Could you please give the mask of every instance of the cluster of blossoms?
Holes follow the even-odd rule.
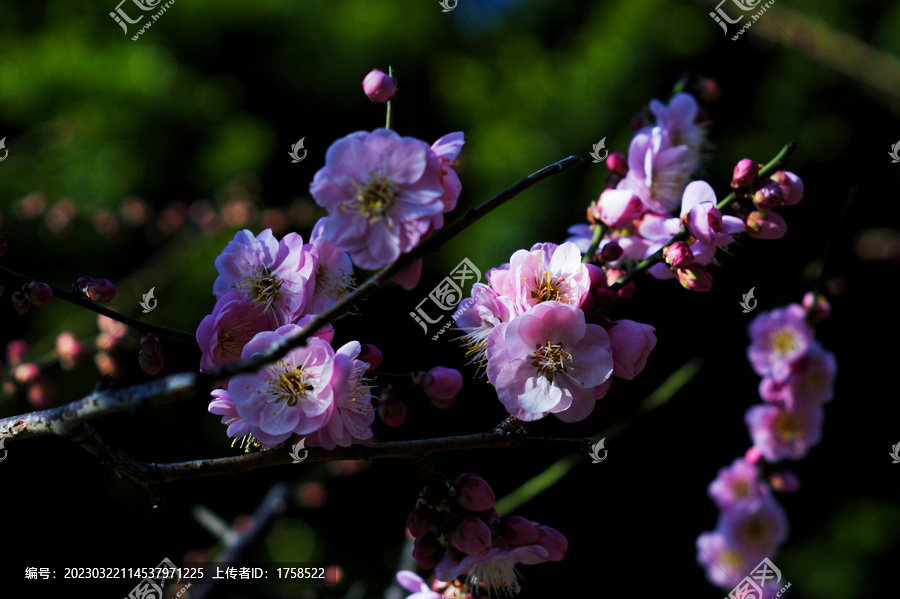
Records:
[[[424,570],[434,568],[436,578],[430,590],[421,578],[410,572],[399,572],[397,578],[404,588],[424,594],[411,596],[417,599],[437,599],[441,597],[477,597],[516,593],[520,590],[516,564],[532,564],[562,560],[568,547],[567,539],[555,529],[515,516],[500,519],[494,508],[495,496],[489,484],[476,474],[464,474],[453,480],[438,474],[433,482],[424,488],[407,522],[410,534],[416,539],[413,554],[418,567]]]
[[[587,314],[598,304],[606,304],[614,297],[599,266],[582,263],[582,255],[575,244],[568,242],[561,245],[543,243],[514,253],[508,263],[487,272],[487,284],[475,284],[457,321],[473,363],[486,369],[487,376],[508,412],[520,420],[533,421],[552,413],[565,422],[581,421],[590,414],[596,401],[605,396],[610,387],[612,374],[629,380],[642,371],[656,342],[653,327],[629,320],[588,319]]]
[[[195,334],[202,353],[200,368],[205,371],[247,359],[304,326],[316,314],[335,304],[351,287],[353,280],[349,258],[321,235],[324,224],[321,220],[314,228],[310,243],[304,244],[301,236],[291,232],[279,241],[267,229],[255,237],[247,230],[239,231],[215,261],[219,275],[212,288],[218,299],[212,313],[204,318]],[[227,381],[227,388],[213,391],[209,411],[221,415],[230,437],[243,438],[242,445],[274,446],[295,435],[306,435],[309,446],[348,446],[353,439],[370,439],[373,414],[370,391],[363,378],[370,365],[358,359],[362,345],[352,341],[336,350],[331,347],[334,331],[329,324],[312,337],[305,346],[292,350],[280,360],[253,374],[236,376]]]
[[[575,225],[569,229],[571,241],[584,253],[589,251],[598,227],[601,238],[591,259],[602,267],[611,283],[630,267],[662,250],[664,261],[650,266],[649,273],[659,279],[677,278],[684,288],[696,291],[709,291],[713,281],[706,267],[714,263],[717,250],[734,242],[737,234],[744,233],[760,239],[778,239],[786,233],[786,223],[773,208],[794,205],[803,198],[803,182],[793,173],[780,171],[767,178],[759,178],[759,165],[748,159],[741,160],[735,168],[731,185],[736,201],[730,206],[736,215],[725,215],[712,187],[705,180],[690,181],[700,165],[700,155],[706,134],[706,123],[701,123],[703,113],[694,97],[681,91],[667,105],[655,100],[650,103],[650,111],[656,122],[639,129],[630,143],[627,159],[616,151],[607,157],[606,163],[611,172],[608,187],[588,208],[589,225]]]
[[[816,342],[812,325],[828,316],[831,309],[823,297],[809,293],[804,298],[803,305],[793,304],[757,316],[748,327],[751,341],[747,354],[753,368],[762,378],[758,391],[764,403],[748,408],[745,418],[753,444],[744,457],[736,458],[728,468],[722,468],[707,490],[720,513],[716,529],[702,534],[697,539],[698,563],[704,567],[709,581],[723,589],[732,589],[762,558],[773,556],[786,537],[788,526],[784,510],[773,495],[773,490],[784,493],[797,491],[801,483],[790,469],[764,475],[765,465],[788,459],[799,460],[820,440],[824,404],[832,400],[836,366],[835,356]]]

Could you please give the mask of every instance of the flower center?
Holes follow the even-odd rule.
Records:
[[[765,524],[758,518],[752,518],[744,525],[744,532],[747,538],[754,540],[760,540],[765,538],[767,531]]]
[[[321,295],[336,300],[340,299],[353,287],[355,280],[352,274],[348,274],[341,270],[329,269],[325,265],[321,265],[316,269],[314,295]]]
[[[254,335],[254,327],[255,319],[250,316],[246,316],[237,319],[231,323],[230,327],[219,329],[217,336],[217,341],[216,350],[219,356],[220,361],[225,362],[236,362],[240,360],[241,354],[244,346]]]
[[[788,331],[781,330],[770,337],[772,348],[775,352],[783,355],[794,349],[796,345],[794,338]]]
[[[243,282],[239,284],[239,288],[248,291],[249,298],[253,302],[264,306],[264,311],[268,310],[275,302],[283,281],[280,277],[270,274],[267,267],[263,267],[262,271],[255,272],[243,278]]]
[[[742,562],[740,555],[734,551],[726,549],[720,553],[719,559],[724,567],[732,570],[738,568]]]
[[[478,565],[473,568],[468,578],[469,587],[484,586],[487,594],[498,594],[509,596],[520,593],[521,588],[518,582],[518,575],[512,561],[508,559],[502,559],[494,562]]]
[[[741,498],[748,496],[749,492],[749,486],[746,480],[739,480],[734,484],[733,491],[735,496]]]
[[[775,424],[775,428],[781,437],[786,440],[790,440],[800,435],[802,431],[798,419],[791,415],[786,413],[779,417]]]
[[[354,181],[353,186],[357,192],[353,200],[345,201],[342,206],[342,211],[355,210],[370,222],[374,223],[386,218],[388,222],[388,226],[392,226],[392,222],[388,213],[393,206],[398,195],[398,191],[388,177],[376,175],[373,171],[364,187]]]
[[[549,379],[552,379],[552,375],[557,372],[566,373],[567,369],[566,362],[571,362],[572,358],[571,354],[564,350],[560,344],[553,344],[548,341],[545,346],[537,346],[534,365],[538,368],[539,373]]]
[[[531,297],[538,302],[553,301],[561,301],[564,303],[571,303],[563,300],[568,294],[562,288],[565,280],[559,276],[555,280],[549,271],[545,271],[536,279],[534,288],[531,292]]]
[[[301,368],[286,366],[282,361],[278,361],[274,366],[269,369],[271,375],[268,380],[267,393],[275,398],[273,401],[282,402],[291,407],[308,398],[309,393],[315,389],[312,377]]]

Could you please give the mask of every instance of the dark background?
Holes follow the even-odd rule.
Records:
[[[64,288],[82,274],[113,279],[119,288],[113,308],[148,321],[193,332],[213,306],[214,258],[238,229],[308,232],[321,213],[307,189],[331,142],[349,133],[383,126],[384,109],[366,100],[359,85],[368,70],[394,66],[400,86],[394,129],[429,142],[450,131],[465,131],[458,214],[545,165],[575,153],[588,161],[535,187],[474,225],[426,262],[420,287],[409,293],[391,285],[336,325],[336,344],[355,339],[382,347],[385,371],[406,372],[441,364],[464,370],[467,385],[452,411],[437,411],[419,391],[398,386],[409,412],[401,429],[374,426],[380,441],[484,432],[506,415],[488,384],[474,380],[457,345],[424,336],[407,312],[465,256],[484,271],[538,241],[561,242],[603,187],[607,171],[587,157],[593,143],[606,136],[606,147],[627,152],[631,117],[652,98],[665,99],[685,71],[715,78],[722,98],[709,106],[711,150],[702,173],[722,197],[739,158],[765,162],[790,140],[799,143],[790,166],[807,186],[803,203],[782,210],[790,229],[781,241],[741,240],[722,261],[710,294],[689,293],[670,281],[640,280],[638,294],[613,315],[655,325],[659,341],[644,373],[632,382],[618,380],[586,421],[569,426],[549,417],[531,427],[539,435],[591,435],[624,418],[674,370],[699,355],[704,369],[675,398],[607,444],[609,458],[597,466],[586,459],[563,480],[515,512],[562,531],[571,542],[564,562],[523,567],[523,598],[582,592],[635,596],[667,594],[721,597],[695,562],[696,535],[715,527],[716,511],[705,490],[711,479],[750,445],[742,414],[755,402],[758,379],[745,359],[748,322],[737,302],[753,286],[762,311],[798,301],[813,285],[829,245],[825,277],[843,277],[846,290],[833,300],[834,316],[816,329],[819,341],[838,356],[836,399],[827,407],[822,442],[793,467],[803,482],[801,493],[780,497],[790,520],[790,537],[775,557],[795,599],[875,597],[892,590],[900,529],[899,469],[886,454],[900,438],[897,415],[895,291],[899,260],[897,165],[885,154],[900,137],[900,7],[897,3],[780,0],[735,42],[707,16],[714,5],[698,2],[576,2],[463,0],[448,14],[434,1],[177,1],[135,42],[108,17],[116,2],[61,1],[5,3],[0,8],[0,131],[10,155],[0,165],[0,232],[10,243],[2,264]],[[167,508],[154,511],[145,492],[66,440],[48,437],[6,444],[8,457],[0,466],[1,595],[47,596],[51,583],[23,580],[24,566],[149,566],[217,551],[216,541],[191,516],[192,506],[203,504],[229,522],[253,510],[275,480],[297,483],[296,502],[252,554],[252,560],[340,564],[344,583],[319,589],[323,597],[380,597],[398,567],[405,519],[420,489],[416,473],[406,461],[379,460],[352,473],[340,465],[309,464],[167,485]],[[235,455],[218,419],[198,400],[94,421],[97,431],[138,459],[162,462]],[[97,334],[96,316],[60,301],[18,317],[8,300],[13,282],[6,277],[7,289],[0,301],[0,342],[28,339],[30,360],[51,359],[55,334],[68,329],[89,342]],[[449,475],[477,470],[501,497],[561,457],[547,452],[495,450],[438,456],[434,464]],[[58,405],[87,395],[100,376],[90,362],[68,372],[49,366]],[[197,368],[199,352],[194,344],[164,340],[165,374]],[[121,350],[122,385],[143,382],[134,339]],[[134,584],[123,582],[78,585],[99,597],[124,597]],[[2,417],[33,410],[21,392],[0,396]],[[159,308],[142,315],[137,301],[154,286]],[[307,159],[292,165],[286,152],[304,136]],[[231,597],[264,597],[232,584]],[[839,219],[853,188],[856,197]]]

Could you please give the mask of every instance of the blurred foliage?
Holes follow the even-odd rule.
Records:
[[[367,101],[359,86],[369,69],[393,66],[399,81],[395,129],[428,142],[457,129],[467,136],[459,170],[464,187],[457,213],[481,203],[521,178],[572,153],[587,157],[593,143],[606,136],[606,148],[627,152],[631,118],[652,98],[665,99],[685,71],[714,77],[723,99],[708,105],[711,149],[704,173],[720,195],[726,192],[733,165],[744,156],[764,162],[790,139],[800,145],[791,166],[806,182],[806,202],[785,214],[791,227],[787,241],[740,245],[730,273],[716,271],[718,291],[732,297],[764,269],[769,277],[758,295],[767,309],[798,297],[812,282],[796,274],[821,255],[827,232],[838,231],[832,273],[846,273],[849,285],[885,274],[878,264],[856,269],[848,234],[896,219],[896,205],[880,202],[877,218],[855,212],[840,226],[833,222],[852,185],[862,185],[862,202],[896,196],[897,175],[883,155],[898,133],[872,139],[900,115],[900,99],[828,63],[843,46],[813,45],[801,31],[780,45],[753,31],[734,43],[708,17],[716,2],[492,0],[460,0],[456,11],[442,14],[437,1],[307,0],[178,0],[135,42],[109,17],[116,0],[0,3],[0,133],[10,154],[0,165],[0,232],[11,244],[3,264],[63,287],[83,274],[114,279],[119,289],[113,308],[191,332],[212,306],[213,259],[238,228],[309,231],[322,212],[309,197],[308,186],[335,138],[383,125],[383,107]],[[538,241],[561,241],[605,185],[606,168],[587,162],[541,184],[477,223],[425,264],[424,290],[466,256],[484,271]],[[277,559],[325,559],[348,552],[325,522],[380,514],[368,535],[387,534],[380,562],[354,554],[348,575],[381,590],[399,553],[399,527],[417,493],[407,469],[341,482],[320,517],[301,510],[268,539],[266,550]],[[891,549],[885,534],[896,536],[896,511],[883,501],[841,503],[838,495],[817,509],[835,513],[832,527],[816,538],[808,525],[804,541],[785,550],[786,566],[808,580],[791,588],[791,597],[854,597],[876,586],[867,558]],[[655,485],[678,485],[706,507],[703,490],[718,468],[746,447],[739,415],[752,399],[755,382],[741,363],[742,402],[722,410],[717,398],[703,396],[680,417],[689,439],[665,423],[648,423],[645,435],[665,447],[679,443],[704,460],[691,474],[660,470],[641,482],[607,462],[609,483],[649,497]],[[538,498],[532,517],[571,531],[573,567],[594,568],[591,560],[636,555],[658,542],[672,546],[666,567],[708,592],[692,556],[694,535],[712,526],[712,511],[681,520],[658,538],[626,540],[625,523],[639,517],[657,531],[670,524],[650,500],[631,501],[607,497],[623,528],[601,532],[596,521],[579,537],[578,508],[561,523],[557,496]],[[651,283],[650,292],[623,311],[652,315],[661,337],[651,380],[625,389],[640,398],[691,356],[708,350],[706,340],[722,333],[722,303]],[[126,415],[105,421],[107,434],[145,459],[187,459],[231,454],[221,426],[197,405],[176,405],[161,414]],[[781,5],[823,29],[850,35],[891,65],[900,51],[900,4],[885,1],[779,0],[756,27],[778,28]],[[161,521],[145,513],[142,493],[86,456],[69,455],[62,440],[30,441],[35,456],[65,454],[59,477],[45,482],[29,510],[55,510],[54,489],[82,486],[81,471],[116,508],[106,522],[121,518],[107,552],[134,534],[156,532]],[[212,544],[185,514],[194,496],[220,498],[232,512],[250,512],[266,488],[267,474],[255,473],[233,481],[205,481],[183,486],[164,530],[180,538],[176,549],[164,537],[147,549],[147,566],[166,554]],[[0,305],[0,342],[25,336],[32,345],[32,358],[51,351],[56,333],[69,329],[85,340],[96,336],[96,317],[58,301],[18,318],[9,305],[9,285]],[[366,328],[370,340],[416,335],[415,325],[397,323],[413,300],[392,290],[387,301],[366,306],[391,316]],[[442,347],[397,346],[390,366],[399,369],[424,368],[454,353]],[[60,403],[78,398],[94,387],[97,372],[89,364],[71,373],[54,373]],[[412,435],[483,428],[484,424],[451,415],[426,426],[411,412]],[[194,347],[166,345],[167,372],[195,367],[200,354]],[[861,430],[869,425],[839,394],[827,418]],[[743,353],[743,322],[729,322],[735,358],[720,358],[719,370],[729,372]],[[506,465],[496,466],[498,496],[522,484]],[[843,327],[825,331],[822,343],[837,350],[843,373],[852,356],[840,355]],[[803,493],[787,509],[792,522],[817,517],[801,511],[816,499]],[[32,409],[20,396],[0,401],[2,416]],[[650,449],[630,446],[635,466],[644,468],[658,458]],[[137,302],[153,286],[160,308],[141,316]],[[309,153],[302,163],[292,164],[285,154],[301,136]],[[614,418],[619,408],[610,402],[606,415],[580,432],[589,435]],[[578,481],[554,489],[564,498],[585,494]],[[685,335],[686,310],[707,316]],[[127,381],[146,380],[128,353]],[[386,490],[359,502],[357,485]],[[887,308],[887,298],[873,295],[869,315]],[[559,457],[541,455],[530,476]],[[503,412],[494,404],[482,410],[488,421]],[[663,305],[657,300],[660,289],[674,298]],[[347,524],[355,543],[360,522]],[[597,549],[594,537],[607,539],[610,547]],[[896,81],[896,70],[873,75]],[[545,580],[535,567],[528,578]]]

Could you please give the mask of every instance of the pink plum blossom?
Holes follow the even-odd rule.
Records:
[[[331,381],[334,397],[334,409],[329,419],[322,428],[309,434],[306,438],[308,445],[314,447],[321,446],[330,451],[338,446],[349,447],[353,440],[369,440],[373,434],[371,429],[374,417],[370,387],[366,385],[363,378],[369,367],[367,363],[358,359],[361,349],[360,343],[353,341],[335,351],[334,369]]]
[[[454,167],[459,154],[465,142],[463,132],[455,132],[446,135],[437,140],[431,147],[440,162],[440,178],[443,190],[441,198],[443,205],[443,212],[433,217],[432,224],[434,229],[442,228],[443,224],[443,214],[455,210],[462,186]]]
[[[654,327],[626,319],[621,319],[613,323],[607,330],[614,363],[613,374],[620,378],[631,380],[644,369],[650,352],[654,349],[657,343]]]
[[[576,307],[555,301],[548,301],[537,305],[491,332],[486,341],[487,369],[488,380],[495,386],[499,398],[511,415],[526,421],[539,419],[551,412],[567,423],[585,419],[593,409],[595,401],[605,395],[613,368],[613,361],[609,337],[606,331],[598,325],[586,323],[584,313]]]
[[[323,236],[349,255],[354,263],[365,269],[379,268],[394,261],[403,253],[410,251],[430,229],[432,218],[444,211],[444,189],[441,177],[441,161],[427,143],[410,137],[401,137],[393,130],[379,129],[371,133],[362,131],[351,134],[334,142],[326,153],[326,165],[317,172],[310,187],[311,194],[317,203],[329,212]]]
[[[786,459],[798,460],[803,458],[811,448],[819,442],[824,415],[821,407],[814,407],[796,411],[789,411],[781,406],[772,404],[754,405],[746,411],[745,418],[754,446],[768,462],[777,462]]]
[[[314,283],[312,293],[305,310],[308,314],[320,314],[333,306],[352,290],[354,285],[353,266],[348,254],[338,249],[336,245],[323,237],[327,217],[323,217],[316,224],[311,234],[310,240],[311,244],[310,252],[315,264],[313,279]]]
[[[666,131],[673,146],[686,146],[688,151],[690,173],[694,171],[699,167],[700,157],[700,151],[705,140],[706,128],[702,125],[696,123],[699,110],[699,106],[695,98],[690,94],[683,92],[679,92],[672,97],[667,105],[655,99],[649,103],[650,112],[656,117],[657,125]]]
[[[782,204],[786,206],[791,206],[797,204],[802,200],[804,192],[804,185],[801,179],[794,173],[787,171],[778,171],[769,178],[781,187],[783,198]]]
[[[696,168],[696,161],[687,145],[673,145],[666,130],[660,127],[654,127],[644,132],[640,132],[634,136],[629,147],[628,158],[629,169],[627,175],[616,187],[620,190],[630,190],[643,201],[648,210],[658,214],[671,214],[676,208],[691,174]]]
[[[558,246],[552,243],[534,244],[530,251],[520,250],[514,253],[510,260],[509,270],[512,284],[515,294],[516,309],[522,312],[545,301],[556,301],[577,307],[581,305],[590,292],[590,274],[581,260],[581,253],[573,243],[564,243]]]
[[[812,326],[805,321],[805,312],[799,304],[791,304],[786,307],[758,314],[747,328],[752,343],[747,350],[747,356],[755,372],[761,376],[771,375],[776,382],[783,382],[790,374],[790,365],[804,355],[814,340],[814,332]]]
[[[759,239],[780,239],[787,233],[787,224],[783,217],[782,217],[772,209],[767,211],[753,211],[747,216],[746,231],[749,236]]]
[[[760,480],[760,472],[756,465],[751,464],[741,457],[735,459],[729,467],[720,469],[716,478],[708,487],[708,493],[720,510],[725,511],[755,512],[761,508],[763,502],[770,492],[768,485]]]
[[[737,217],[723,215],[716,207],[717,199],[714,191],[710,185],[704,181],[694,181],[687,185],[682,198],[681,211],[681,217],[688,225],[691,235],[704,244],[716,247],[731,244],[734,240],[732,235],[745,231],[744,223]],[[696,249],[692,248],[696,254]]]
[[[334,407],[334,392],[332,380],[335,364],[335,354],[329,343],[318,337],[311,337],[305,345],[292,350],[279,360],[254,373],[238,375],[231,379],[228,386],[229,394],[241,419],[248,424],[254,436],[261,440],[265,435],[279,443],[287,439],[293,434],[306,435],[323,427],[331,418]],[[287,324],[272,332],[265,331],[257,334],[244,348],[241,358],[245,360],[263,351],[286,336],[298,332],[303,326]]]
[[[469,358],[469,364],[475,364],[480,370],[486,362],[485,349],[485,341],[489,333],[496,327],[510,320],[515,310],[512,298],[500,295],[492,287],[476,282],[471,288],[471,297],[463,300],[454,315],[457,327],[465,334],[461,338],[466,347],[466,353]]]
[[[724,590],[731,590],[738,584],[765,555],[760,555],[753,552],[741,552],[728,546],[721,532],[717,530],[701,534],[696,541],[697,553],[697,561],[705,570],[706,576],[709,582]]]
[[[787,537],[788,529],[787,518],[784,509],[778,502],[772,494],[768,494],[764,499],[758,509],[749,512],[739,511],[722,511],[716,528],[722,532],[726,544],[740,553],[763,555],[774,553],[776,549]]]
[[[463,385],[463,378],[461,373],[457,370],[441,366],[436,366],[419,378],[419,383],[431,399],[442,401],[449,401],[454,400],[461,389]]]
[[[806,353],[799,359],[791,365],[791,373],[786,385],[785,405],[788,410],[802,410],[819,406],[832,400],[834,393],[833,386],[837,371],[837,363],[834,354],[824,349],[819,344],[814,342]]]
[[[250,302],[242,290],[234,289],[221,296],[217,301],[212,313],[203,318],[195,334],[202,353],[200,371],[207,372],[215,368],[240,361],[244,346],[260,331],[273,331],[278,325],[274,311],[265,311],[264,307]]]
[[[273,310],[280,325],[292,322],[302,315],[312,291],[312,279],[315,261],[301,237],[295,233],[289,233],[280,241],[276,240],[270,228],[265,230],[255,237],[246,229],[238,232],[214,262],[219,275],[214,283],[213,292],[218,299],[232,290],[240,290],[249,301],[259,306],[265,311]]]
[[[607,189],[600,196],[598,201],[599,217],[602,222],[610,227],[621,228],[628,226],[646,210],[642,201],[630,190]]]
[[[245,437],[251,434],[249,426],[241,420],[234,405],[226,389],[216,389],[211,392],[213,399],[207,408],[210,413],[222,416],[221,423],[227,426],[226,435],[231,438]]]

